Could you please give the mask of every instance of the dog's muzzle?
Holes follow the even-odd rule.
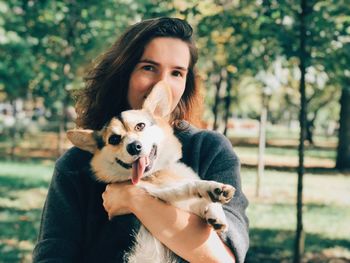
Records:
[[[149,171],[153,166],[153,163],[157,156],[157,145],[153,145],[151,151],[149,155],[149,163],[145,169],[145,172]],[[134,163],[126,163],[117,158],[116,157],[116,162],[121,166],[126,169],[131,169],[133,164]],[[136,162],[139,158],[139,157],[134,161]],[[133,152],[134,150],[135,149],[131,150]],[[131,147],[133,147],[132,145]],[[138,146],[137,148],[139,148]],[[138,153],[140,153],[139,151]]]

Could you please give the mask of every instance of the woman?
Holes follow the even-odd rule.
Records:
[[[217,133],[196,129],[188,123],[193,120],[199,104],[198,85],[196,81],[195,66],[197,59],[197,53],[192,37],[192,28],[183,20],[171,18],[160,18],[143,21],[130,27],[102,57],[87,79],[87,86],[77,97],[77,126],[89,129],[101,129],[108,120],[122,111],[131,108],[138,109],[154,85],[160,81],[166,81],[173,91],[173,109],[171,122],[183,146],[183,162],[190,166],[202,179],[219,181],[233,185],[237,190],[232,201],[224,207],[229,224],[229,231],[220,237],[198,216],[171,206],[156,199],[129,183],[106,185],[95,181],[89,169],[90,154],[73,147],[58,160],[44,207],[39,238],[33,254],[34,262],[122,262],[124,254],[132,247],[133,235],[141,223],[156,237],[185,261],[196,262],[243,262],[249,245],[248,230],[248,223],[245,213],[247,201],[241,190],[239,171],[239,162],[228,140]]]

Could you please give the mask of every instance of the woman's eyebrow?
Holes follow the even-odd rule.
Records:
[[[158,66],[161,64],[153,60],[145,58],[146,59],[142,59],[137,63],[147,63],[152,64],[156,66]],[[174,68],[180,70],[185,71],[189,70],[185,67],[179,66],[174,66]]]
[[[159,63],[149,59],[142,59],[138,62],[141,63],[147,63],[157,65],[157,66],[161,64]]]

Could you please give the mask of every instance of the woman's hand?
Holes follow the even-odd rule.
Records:
[[[145,194],[145,191],[131,184],[128,180],[127,182],[108,184],[105,190],[102,195],[103,201],[103,205],[110,219],[114,217],[119,215],[123,215],[131,213],[131,200],[136,196],[141,194]]]

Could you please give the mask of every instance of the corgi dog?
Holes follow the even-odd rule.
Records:
[[[227,230],[227,223],[222,205],[230,201],[236,189],[232,186],[214,181],[201,180],[193,170],[179,161],[182,156],[182,149],[181,144],[175,135],[169,121],[169,116],[171,112],[172,98],[172,92],[165,82],[159,82],[154,87],[143,103],[142,109],[124,111],[117,117],[112,118],[106,126],[98,131],[83,129],[74,129],[67,132],[68,139],[76,146],[81,149],[92,153],[91,168],[97,180],[107,183],[120,182],[130,180],[137,187],[143,188],[151,195],[170,204],[193,213],[201,217],[219,233]],[[130,263],[139,262],[159,263],[170,262],[177,262],[174,254],[146,230],[142,225],[135,237],[135,245],[125,257],[125,261]]]

